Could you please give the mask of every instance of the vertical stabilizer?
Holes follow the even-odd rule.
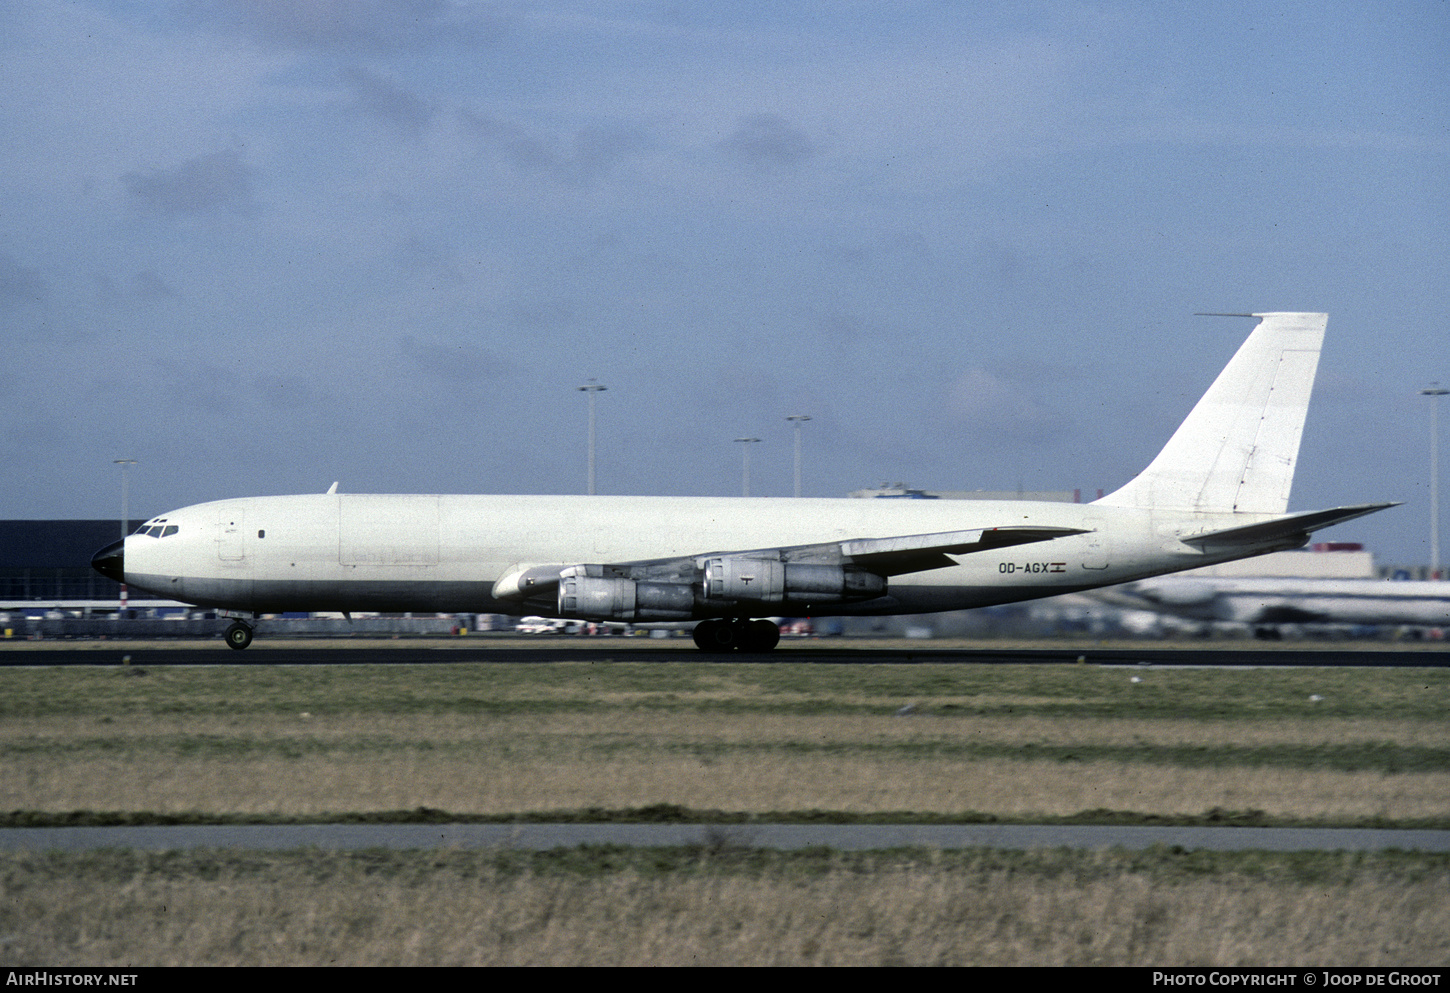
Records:
[[[1252,315],[1261,321],[1149,467],[1123,487],[1096,502],[1104,505],[1221,513],[1281,514],[1285,512],[1328,315],[1320,313],[1266,313]]]

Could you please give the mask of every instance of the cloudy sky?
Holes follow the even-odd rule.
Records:
[[[793,482],[790,414],[804,413],[804,493],[830,497],[887,480],[941,489],[1115,489],[1149,460],[1252,326],[1250,321],[1193,317],[1194,311],[1323,310],[1332,315],[1291,509],[1393,499],[1409,504],[1323,535],[1366,542],[1386,561],[1428,561],[1429,401],[1416,392],[1450,371],[1450,2],[874,2],[354,0],[10,0],[0,11],[0,517],[107,517],[120,512],[119,458],[130,458],[133,517],[225,496],[324,491],[569,493],[586,487],[586,380],[597,379],[600,493],[738,494],[742,436],[754,436],[752,492],[788,496]],[[1441,416],[1450,463],[1450,407]]]

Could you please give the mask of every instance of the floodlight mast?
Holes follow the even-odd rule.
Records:
[[[592,378],[587,383],[575,388],[586,393],[588,397],[587,470],[587,493],[592,496],[596,494],[596,420],[595,401],[597,393],[607,390],[606,386],[599,384]]]
[[[1440,564],[1438,461],[1438,406],[1440,397],[1450,394],[1450,390],[1439,387],[1438,383],[1434,383],[1428,388],[1420,390],[1418,394],[1431,397],[1430,470],[1430,537],[1431,547],[1430,578],[1434,580],[1441,579]]]
[[[124,543],[129,531],[128,484],[128,470],[130,466],[138,464],[138,460],[132,459],[115,459],[112,463],[121,466],[122,474],[121,492],[122,490],[121,541]],[[120,584],[119,599],[119,609],[122,616],[126,610],[128,597],[126,585],[123,580]]]
[[[750,497],[750,444],[761,442],[761,438],[751,437],[740,437],[733,440],[743,445],[742,492],[742,497]]]
[[[802,494],[801,424],[812,419],[809,415],[798,414],[786,416],[786,420],[794,424],[794,497],[799,498]]]

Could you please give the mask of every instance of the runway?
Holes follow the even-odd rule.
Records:
[[[1201,827],[1063,825],[993,825],[580,824],[528,824],[376,825],[274,825],[20,828],[0,829],[0,851],[75,851],[104,848],[167,850],[203,848],[351,851],[379,848],[401,850],[501,847],[535,851],[591,845],[644,847],[759,848],[785,850],[824,847],[840,850],[878,850],[911,847],[946,849],[985,847],[1020,850],[1064,847],[1083,849],[1141,849],[1156,845],[1224,851],[1362,851],[1386,849],[1428,852],[1450,852],[1450,831],[1310,828]]]
[[[528,638],[476,636],[448,639],[267,640],[261,635],[246,651],[231,651],[219,640],[162,642],[93,641],[0,643],[0,666],[128,665],[135,666],[199,665],[284,665],[617,662],[727,664],[772,662],[841,665],[921,664],[1081,664],[1134,666],[1257,667],[1275,666],[1438,667],[1450,666],[1450,645],[1434,642],[1393,644],[1362,642],[1340,644],[1317,642],[1293,645],[1240,642],[1208,647],[1199,642],[1153,643],[1037,643],[1027,647],[1014,643],[849,639],[805,639],[783,642],[777,651],[765,654],[705,654],[693,648],[686,639],[614,638]]]

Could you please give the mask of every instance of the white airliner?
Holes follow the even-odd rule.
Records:
[[[1391,581],[1368,579],[1266,578],[1162,576],[1089,593],[1094,598],[1117,607],[1157,612],[1198,621],[1239,623],[1267,628],[1287,624],[1400,625],[1426,627],[1450,627],[1450,583],[1438,581]]]
[[[1074,592],[1301,546],[1311,532],[1394,505],[1385,502],[1286,515],[1291,483],[1327,318],[1317,313],[1263,313],[1253,332],[1149,467],[1120,489],[1090,504],[1033,502],[574,496],[358,495],[336,493],[231,499],[191,506],[158,517],[93,557],[97,571],[150,594],[239,614],[225,635],[233,649],[251,644],[253,618],[267,611],[486,612],[603,621],[698,621],[693,636],[702,650],[770,651],[780,639],[772,615],[894,615],[956,610]]]

